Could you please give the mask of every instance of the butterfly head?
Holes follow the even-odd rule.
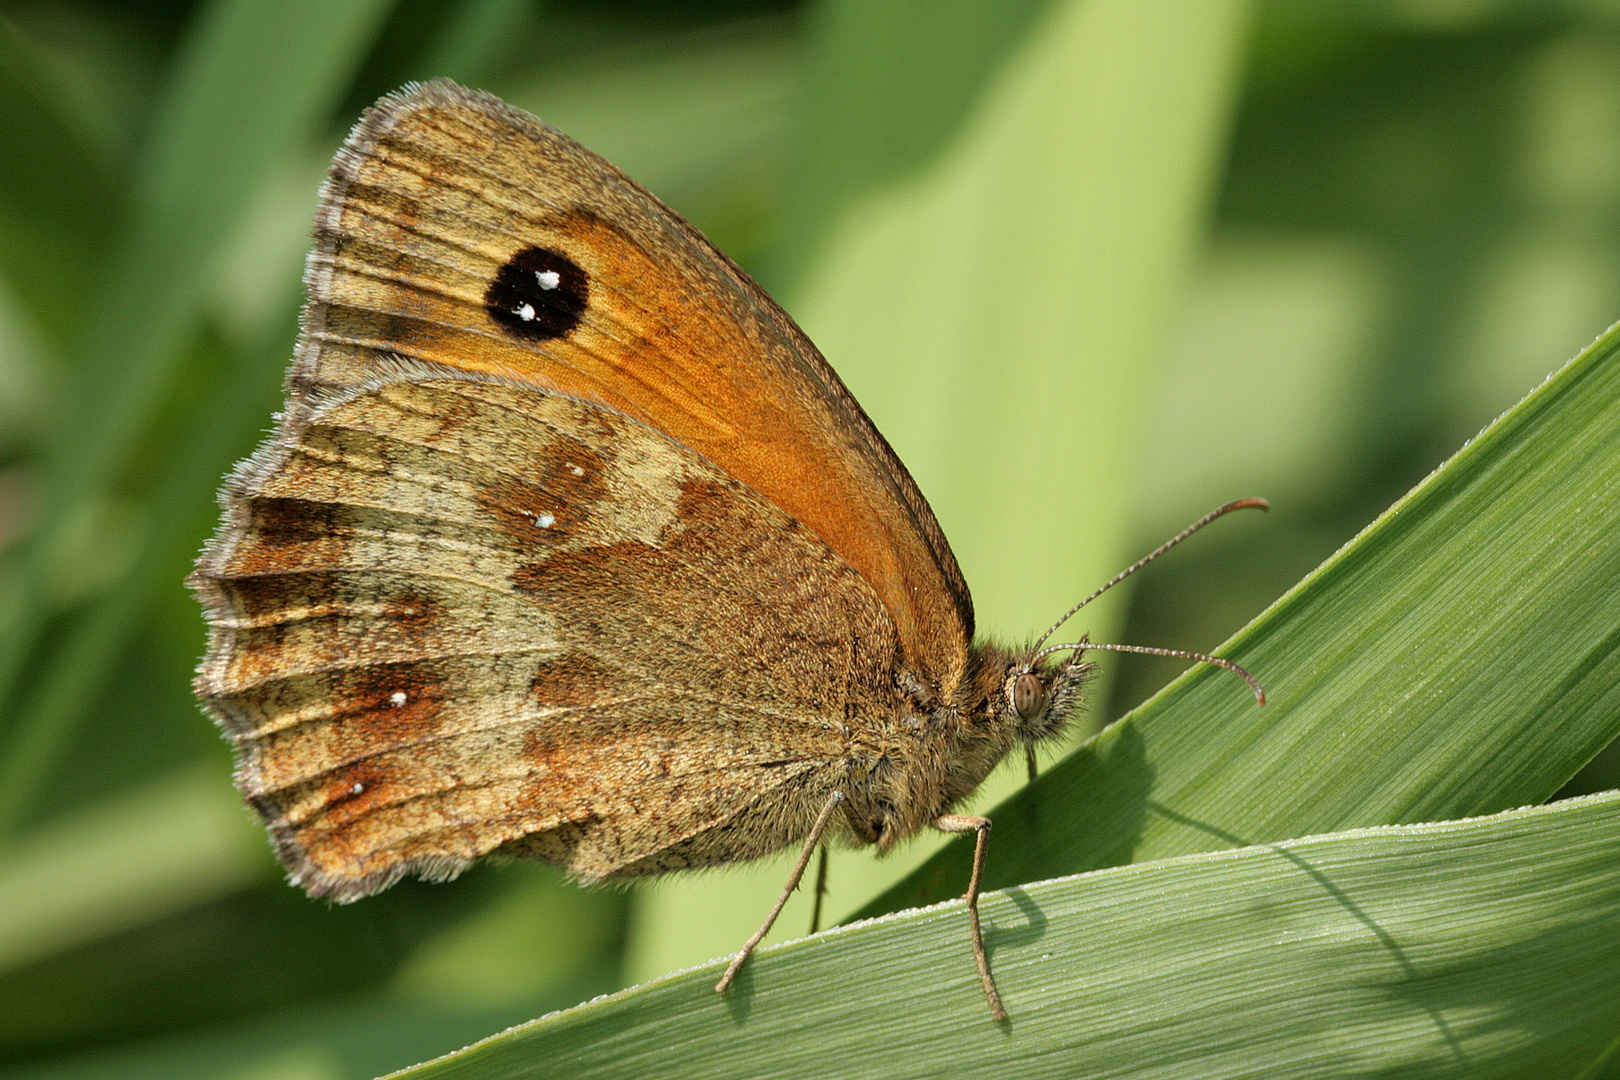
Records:
[[[1095,670],[1095,665],[1084,660],[1084,640],[1060,663],[1048,663],[1045,656],[1035,652],[1010,664],[1000,691],[1000,711],[1022,742],[1032,744],[1060,737],[1080,703],[1083,686]]]

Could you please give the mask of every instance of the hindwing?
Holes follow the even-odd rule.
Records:
[[[801,837],[828,794],[845,782],[850,739],[895,717],[896,631],[876,592],[840,555],[772,502],[657,430],[609,408],[515,382],[402,363],[352,390],[315,397],[226,485],[224,525],[192,576],[212,623],[197,689],[238,750],[238,784],[265,822],[286,865],[309,892],[350,901],[411,873],[444,878],[497,849],[544,857],[586,881],[756,857]]]

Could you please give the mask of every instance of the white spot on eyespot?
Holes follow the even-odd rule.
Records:
[[[533,321],[537,314],[535,309],[530,303],[524,303],[515,309],[515,314],[521,319],[525,321]]]
[[[555,516],[548,513],[534,514],[531,519],[535,525],[541,528],[550,528],[556,521]]]
[[[560,284],[560,274],[554,270],[534,271],[541,289],[550,291],[558,288]]]
[[[406,704],[409,695],[403,691],[396,691],[391,694],[389,699],[392,706],[396,708],[401,707]]]
[[[364,784],[360,782],[355,782],[349,790],[350,796],[357,796],[364,792]]]
[[[584,476],[584,469],[571,463],[568,463],[568,468],[571,473],[576,476]]]

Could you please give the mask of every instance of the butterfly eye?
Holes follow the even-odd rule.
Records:
[[[486,311],[494,321],[519,338],[538,341],[566,336],[578,326],[588,301],[588,282],[584,270],[560,251],[531,247],[519,251],[498,271],[485,296]]]
[[[1040,679],[1032,673],[1026,672],[1015,677],[1011,691],[1011,697],[1014,710],[1022,719],[1029,720],[1036,718],[1044,711],[1046,703],[1046,688]]]

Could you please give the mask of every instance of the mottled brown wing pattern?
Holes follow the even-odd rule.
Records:
[[[804,524],[863,576],[887,608],[908,667],[945,701],[962,679],[973,624],[969,594],[944,536],[906,470],[811,343],[764,293],[704,238],[616,168],[536,119],[492,97],[439,81],[391,95],[368,113],[339,154],[323,197],[306,280],[311,300],[291,384],[291,416],[308,407],[306,397],[324,387],[360,385],[393,355],[511,378],[609,407],[669,435]],[[495,302],[511,281],[547,268],[562,275],[550,322],[516,301]]]
[[[207,606],[213,631],[198,690],[239,751],[239,785],[265,821],[286,864],[309,892],[349,901],[411,873],[445,878],[496,849],[550,859],[585,881],[756,857],[801,837],[829,793],[846,782],[851,739],[894,723],[894,629],[872,587],[821,540],[759,495],[659,432],[612,410],[519,384],[400,362],[357,389],[314,397],[226,486],[226,520],[193,579]]]

